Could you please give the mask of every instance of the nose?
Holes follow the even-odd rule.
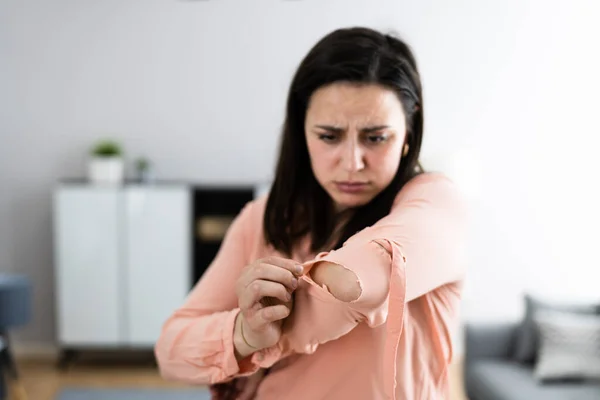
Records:
[[[361,170],[365,168],[364,158],[364,154],[363,150],[360,145],[355,142],[357,141],[350,140],[348,144],[344,150],[343,159],[343,165],[346,171],[351,173],[356,172]]]

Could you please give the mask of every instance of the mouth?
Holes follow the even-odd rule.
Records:
[[[335,184],[339,191],[346,193],[359,193],[363,191],[367,188],[368,184],[367,182],[353,181],[336,181]]]

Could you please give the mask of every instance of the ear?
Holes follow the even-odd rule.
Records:
[[[404,143],[403,152],[403,156],[406,156],[408,153],[409,149],[409,145],[406,143],[405,145]]]

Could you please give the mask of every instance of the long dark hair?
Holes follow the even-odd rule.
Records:
[[[305,136],[305,117],[311,95],[320,87],[336,82],[350,82],[360,84],[376,84],[394,91],[402,104],[406,119],[407,132],[405,142],[408,146],[408,153],[402,156],[400,165],[392,182],[369,203],[353,210],[353,214],[343,228],[339,239],[333,248],[339,248],[349,237],[366,227],[372,225],[389,213],[396,195],[406,182],[423,171],[418,161],[423,135],[423,111],[422,88],[415,58],[408,45],[396,37],[367,28],[357,27],[336,30],[322,38],[309,52],[302,61],[293,78],[289,91],[279,157],[275,176],[267,202],[263,223],[266,242],[278,250],[290,256],[295,243],[307,234],[311,237],[311,251],[320,251],[331,240],[337,221],[332,200],[315,178],[310,162]]]

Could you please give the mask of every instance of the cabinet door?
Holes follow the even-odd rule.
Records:
[[[119,218],[120,194],[118,189],[69,186],[61,186],[55,191],[54,204],[54,213],[57,309],[59,342],[64,346],[79,346],[112,345],[120,343],[123,337],[121,329],[123,316],[120,311],[119,302],[122,297],[123,283],[119,275],[120,256],[121,252]]]
[[[127,331],[128,343],[133,346],[146,347],[154,345],[166,320],[177,307],[181,306],[191,288],[191,259],[190,255],[191,225],[190,193],[188,187],[164,186],[131,186],[126,189],[126,245],[125,268],[127,275]]]

